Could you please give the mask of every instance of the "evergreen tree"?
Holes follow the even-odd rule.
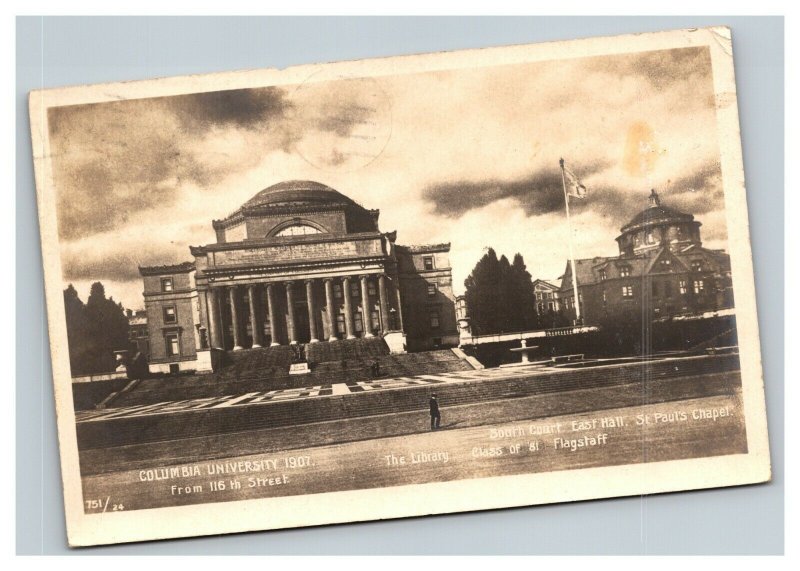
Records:
[[[520,253],[516,253],[513,260],[512,267],[514,279],[514,292],[515,304],[517,304],[519,320],[518,324],[519,330],[532,330],[538,328],[538,321],[535,304],[535,295],[532,278],[526,267],[523,257]]]
[[[90,294],[85,306],[71,284],[64,291],[64,298],[72,375],[108,372],[114,369],[115,363],[113,351],[129,348],[129,324],[123,307],[111,298],[106,299],[104,286],[99,281],[91,285]]]
[[[88,325],[85,314],[85,307],[73,285],[69,285],[63,292],[64,300],[69,354],[72,374],[77,375],[88,373],[90,369],[87,362],[87,355],[90,345],[88,331]]]
[[[523,331],[534,329],[536,325],[535,298],[530,275],[520,254],[515,254],[513,265],[504,254],[498,259],[495,251],[489,248],[465,281],[465,295],[473,333],[477,335]]]

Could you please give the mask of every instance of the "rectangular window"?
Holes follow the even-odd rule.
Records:
[[[701,294],[704,290],[704,284],[703,280],[694,280],[693,285],[695,295],[696,294]]]
[[[360,289],[359,284],[357,281],[351,281],[350,284],[350,291],[351,297],[359,297],[359,293]]]
[[[437,293],[437,285],[435,284],[428,284],[427,287],[427,293],[428,297],[435,297]]]
[[[166,352],[167,356],[176,356],[180,355],[179,339],[178,334],[165,334]]]
[[[423,256],[423,261],[424,269],[426,270],[430,270],[434,269],[434,264],[433,257],[431,256],[425,256],[424,258]]]
[[[355,331],[358,332],[363,332],[364,329],[362,319],[362,313],[359,311],[354,314],[354,321]]]
[[[602,293],[602,299],[605,304],[607,301],[607,294],[606,290],[603,290]]]
[[[344,334],[345,332],[345,316],[342,314],[337,314],[336,319],[336,328],[338,333],[340,334]]]
[[[700,260],[695,260],[691,261],[691,269],[693,272],[697,272],[702,271],[702,261]]]
[[[380,329],[380,322],[379,313],[377,310],[373,310],[372,312],[371,310],[371,328],[374,332],[375,331]]]
[[[600,270],[599,273],[599,277],[601,281],[605,281],[607,278],[607,274],[605,270]]]
[[[621,266],[619,269],[621,278],[622,277],[626,277],[630,276],[631,270],[630,266]]]
[[[333,288],[334,296],[337,300],[342,298],[342,285],[337,283],[333,285]]]
[[[377,294],[375,281],[369,280],[368,283],[368,295],[372,296],[376,296]]]
[[[172,292],[174,288],[173,287],[173,279],[171,278],[162,278],[161,281],[161,291],[164,292]]]
[[[633,296],[633,287],[630,285],[626,285],[622,286],[622,297],[625,298],[632,298]]]
[[[164,323],[176,323],[177,321],[176,309],[175,306],[164,306],[163,309],[163,317]]]
[[[438,310],[434,310],[429,312],[430,327],[433,328],[439,328],[440,326],[439,314]]]
[[[684,280],[680,280],[679,283],[679,291],[681,295],[686,295],[687,293],[687,282]]]

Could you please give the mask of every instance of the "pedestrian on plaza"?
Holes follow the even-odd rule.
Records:
[[[440,428],[441,415],[439,408],[439,404],[436,393],[433,393],[429,399],[429,403],[431,422],[431,431],[436,430]]]

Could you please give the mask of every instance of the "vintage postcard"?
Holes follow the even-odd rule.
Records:
[[[770,480],[770,464],[730,30],[712,28],[78,87],[32,92],[30,109],[69,545],[80,546],[435,514],[755,483]]]

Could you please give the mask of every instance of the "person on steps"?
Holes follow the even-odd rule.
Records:
[[[430,398],[429,403],[431,422],[431,430],[436,430],[440,428],[441,415],[439,408],[439,404],[436,393],[433,393]]]

